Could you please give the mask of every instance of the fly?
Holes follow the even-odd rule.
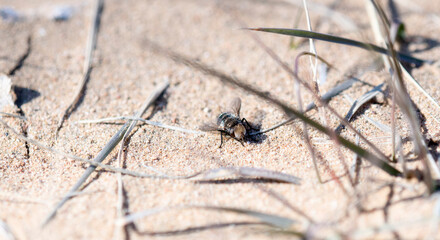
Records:
[[[217,120],[215,124],[211,123],[207,123],[199,128],[203,131],[216,131],[220,132],[221,139],[221,143],[219,147],[221,149],[223,142],[223,136],[232,138],[240,142],[244,146],[243,142],[248,132],[252,127],[245,118],[240,118],[241,99],[237,97],[232,102],[229,111],[224,112],[218,115]]]

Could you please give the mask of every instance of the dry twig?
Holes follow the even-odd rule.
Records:
[[[92,68],[92,64],[93,52],[96,46],[96,42],[97,36],[99,29],[100,23],[100,19],[102,12],[103,8],[104,0],[97,0],[93,18],[92,26],[91,26],[86,45],[85,59],[83,69],[83,73],[81,81],[74,95],[73,99],[70,104],[66,109],[60,119],[57,128],[56,133],[57,135],[62,127],[64,122],[68,117],[74,110],[78,104],[84,92],[86,84],[90,76]]]

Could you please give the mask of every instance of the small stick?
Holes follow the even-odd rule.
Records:
[[[97,35],[99,29],[100,23],[100,18],[102,14],[103,7],[104,1],[102,0],[97,0],[96,7],[94,13],[92,26],[91,26],[86,45],[86,51],[85,60],[83,68],[83,74],[81,82],[75,94],[73,99],[70,104],[64,112],[60,120],[57,128],[56,133],[58,136],[58,133],[62,127],[64,122],[77,106],[84,92],[85,86],[89,78],[91,73],[92,65],[93,52],[96,47],[96,43]]]
[[[107,144],[98,154],[93,161],[94,162],[101,163],[116,146],[122,139],[126,132],[131,130],[135,126],[130,123],[133,121],[127,121],[121,128],[110,140]],[[44,222],[43,227],[49,223],[55,216],[58,209],[62,207],[71,197],[69,193],[77,191],[93,172],[95,171],[96,167],[92,165],[88,167],[82,176],[77,182],[71,189],[67,195],[60,201],[48,216]],[[137,113],[136,117],[140,117],[157,99],[165,90],[169,86],[169,82],[167,80],[165,83],[158,87],[148,99],[144,103],[141,110]]]

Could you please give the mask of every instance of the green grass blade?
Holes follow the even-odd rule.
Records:
[[[252,30],[266,32],[292,36],[308,38],[330,42],[335,43],[347,45],[357,47],[368,50],[371,50],[379,53],[384,54],[391,56],[391,55],[387,49],[369,43],[365,43],[350,39],[340,37],[326,34],[297,29],[273,28],[249,28],[249,30]],[[398,53],[398,58],[403,61],[416,64],[418,67],[427,61],[416,58],[403,53]]]

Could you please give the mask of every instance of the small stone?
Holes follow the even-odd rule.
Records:
[[[18,13],[12,8],[8,7],[3,7],[1,8],[0,9],[0,18],[5,21],[8,22],[14,22],[18,21],[20,17]]]
[[[73,7],[69,6],[56,6],[52,12],[51,17],[54,21],[68,21],[73,15],[74,10]]]
[[[13,97],[14,99],[14,95],[11,90],[11,84],[12,86],[11,80],[9,77],[4,74],[0,74],[0,111],[3,111],[3,109],[9,106],[14,106],[14,102]]]
[[[380,104],[383,104],[385,101],[385,97],[383,93],[381,92],[375,96],[375,101]]]

